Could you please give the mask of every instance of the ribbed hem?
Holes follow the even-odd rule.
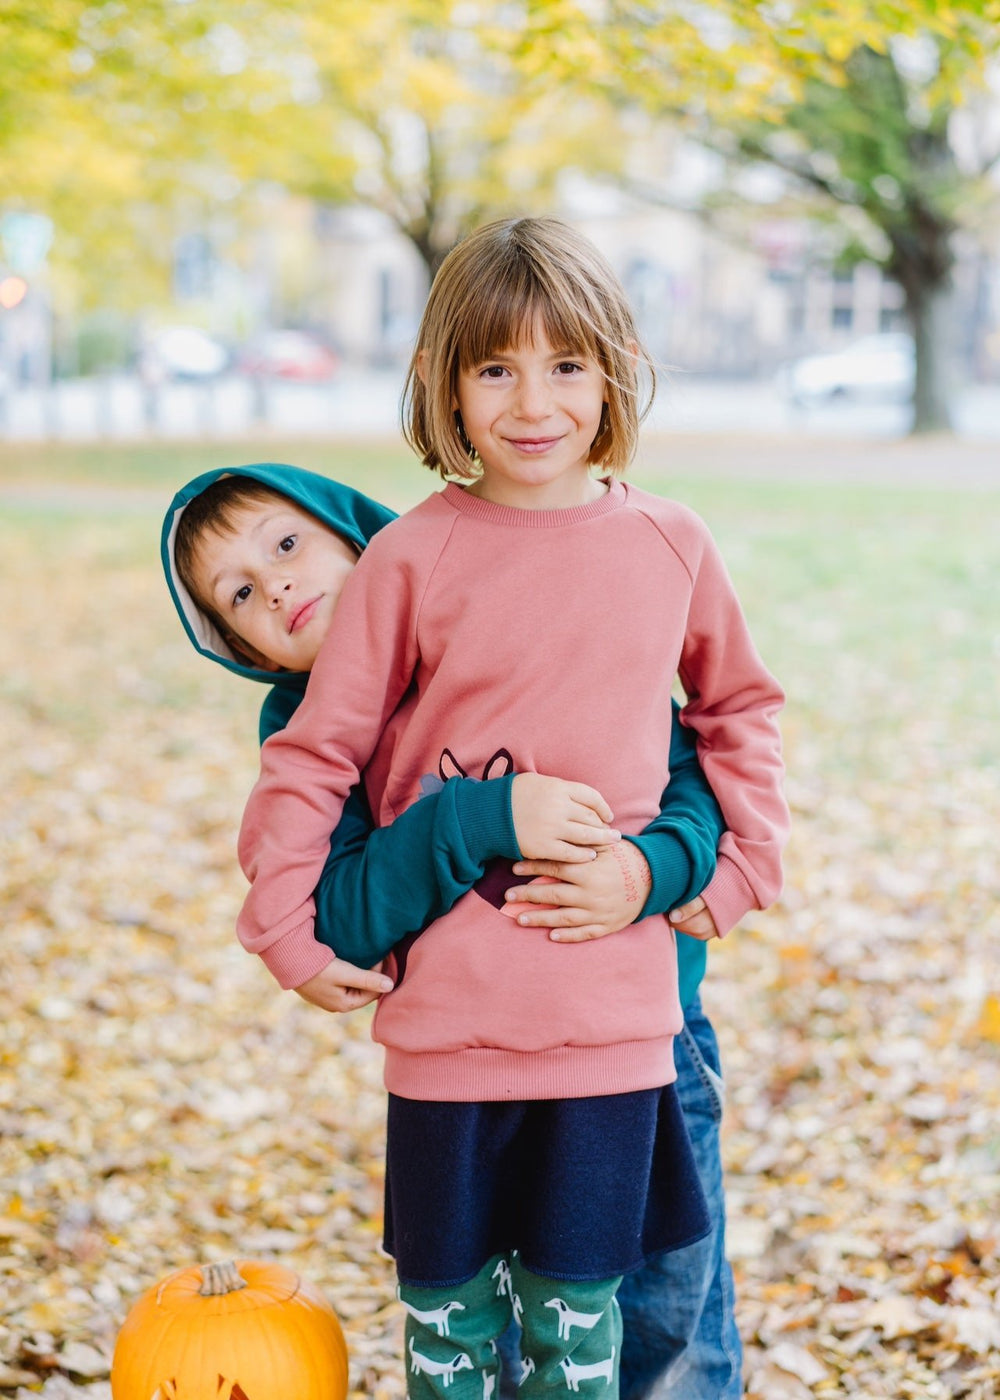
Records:
[[[610,479],[608,491],[594,501],[578,506],[561,509],[526,509],[502,505],[473,495],[454,482],[449,482],[441,494],[443,499],[458,511],[472,518],[499,525],[515,526],[519,529],[566,527],[602,517],[618,509],[626,501],[625,487],[618,480]]]
[[[512,786],[515,773],[481,783],[459,782],[455,796],[456,812],[469,854],[475,860],[483,862],[496,856],[518,861],[522,857],[517,841],[512,812]]]
[[[648,863],[652,880],[651,887],[640,917],[667,913],[679,903],[691,880],[692,864],[688,850],[682,841],[671,832],[659,830],[654,835],[646,837],[641,835],[624,837],[639,848]]]
[[[386,1045],[385,1086],[388,1091],[404,1098],[442,1102],[487,1102],[592,1097],[660,1087],[675,1080],[672,1035],[657,1039],[598,1046],[561,1046],[539,1051],[520,1051],[491,1047],[470,1047],[462,1050],[435,1052],[411,1052]]]
[[[324,969],[336,957],[333,949],[314,940],[312,923],[306,923],[291,930],[259,953],[262,961],[283,988],[288,989],[300,986]]]
[[[725,937],[742,919],[750,910],[759,908],[758,902],[751,887],[739,867],[725,855],[720,855],[716,875],[702,894],[715,923],[719,938]]]

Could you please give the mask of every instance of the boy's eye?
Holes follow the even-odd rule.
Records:
[[[297,538],[294,534],[285,537],[279,542],[278,549],[280,553],[286,553],[291,551],[294,547]]]
[[[238,589],[234,595],[233,600],[233,606],[237,606],[246,600],[250,595],[252,590],[251,585],[247,584]]]

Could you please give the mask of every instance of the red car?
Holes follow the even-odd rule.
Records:
[[[240,368],[247,374],[309,382],[321,382],[333,378],[339,369],[339,360],[335,353],[322,343],[306,333],[294,330],[275,330],[262,336],[246,349],[240,359]]]

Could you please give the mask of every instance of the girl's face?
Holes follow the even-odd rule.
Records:
[[[537,321],[530,341],[459,373],[454,407],[460,411],[465,429],[482,462],[482,476],[467,490],[487,500],[524,509],[554,509],[584,504],[602,495],[606,488],[591,476],[588,455],[599,430],[606,386],[599,365],[590,357],[550,343],[544,327]]]
[[[359,556],[351,544],[296,504],[267,501],[246,505],[239,513],[233,534],[206,533],[196,554],[193,580],[198,595],[215,611],[232,644],[256,666],[268,670],[310,671],[327,631],[342,590]]]

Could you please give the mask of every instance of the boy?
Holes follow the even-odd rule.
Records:
[[[362,786],[355,789],[335,834],[317,895],[317,966],[295,990],[329,1011],[359,1006],[393,985],[374,965],[400,940],[409,939],[445,911],[481,877],[489,859],[533,856],[537,863],[515,865],[515,873],[546,874],[560,881],[545,896],[557,909],[520,912],[520,921],[558,929],[566,939],[601,936],[651,912],[674,910],[673,924],[697,936],[678,939],[685,1027],[677,1046],[678,1082],[703,1179],[716,1224],[709,1238],[628,1277],[620,1295],[627,1321],[622,1376],[625,1397],[642,1395],[667,1369],[684,1372],[684,1395],[739,1395],[739,1344],[732,1318],[731,1279],[723,1254],[723,1211],[718,1153],[718,1059],[712,1029],[700,1011],[696,993],[705,965],[705,939],[715,933],[699,893],[712,875],[721,819],[685,728],[674,724],[665,808],[640,836],[619,840],[606,805],[594,789],[533,774],[509,775],[486,782],[457,776],[401,813],[391,826],[375,830]],[[229,669],[273,685],[261,712],[261,740],[283,727],[294,714],[341,589],[358,554],[392,514],[357,492],[294,468],[265,464],[201,476],[176,496],[163,527],[163,560],[174,601],[195,648]],[[264,957],[282,986],[289,984],[279,951]]]

